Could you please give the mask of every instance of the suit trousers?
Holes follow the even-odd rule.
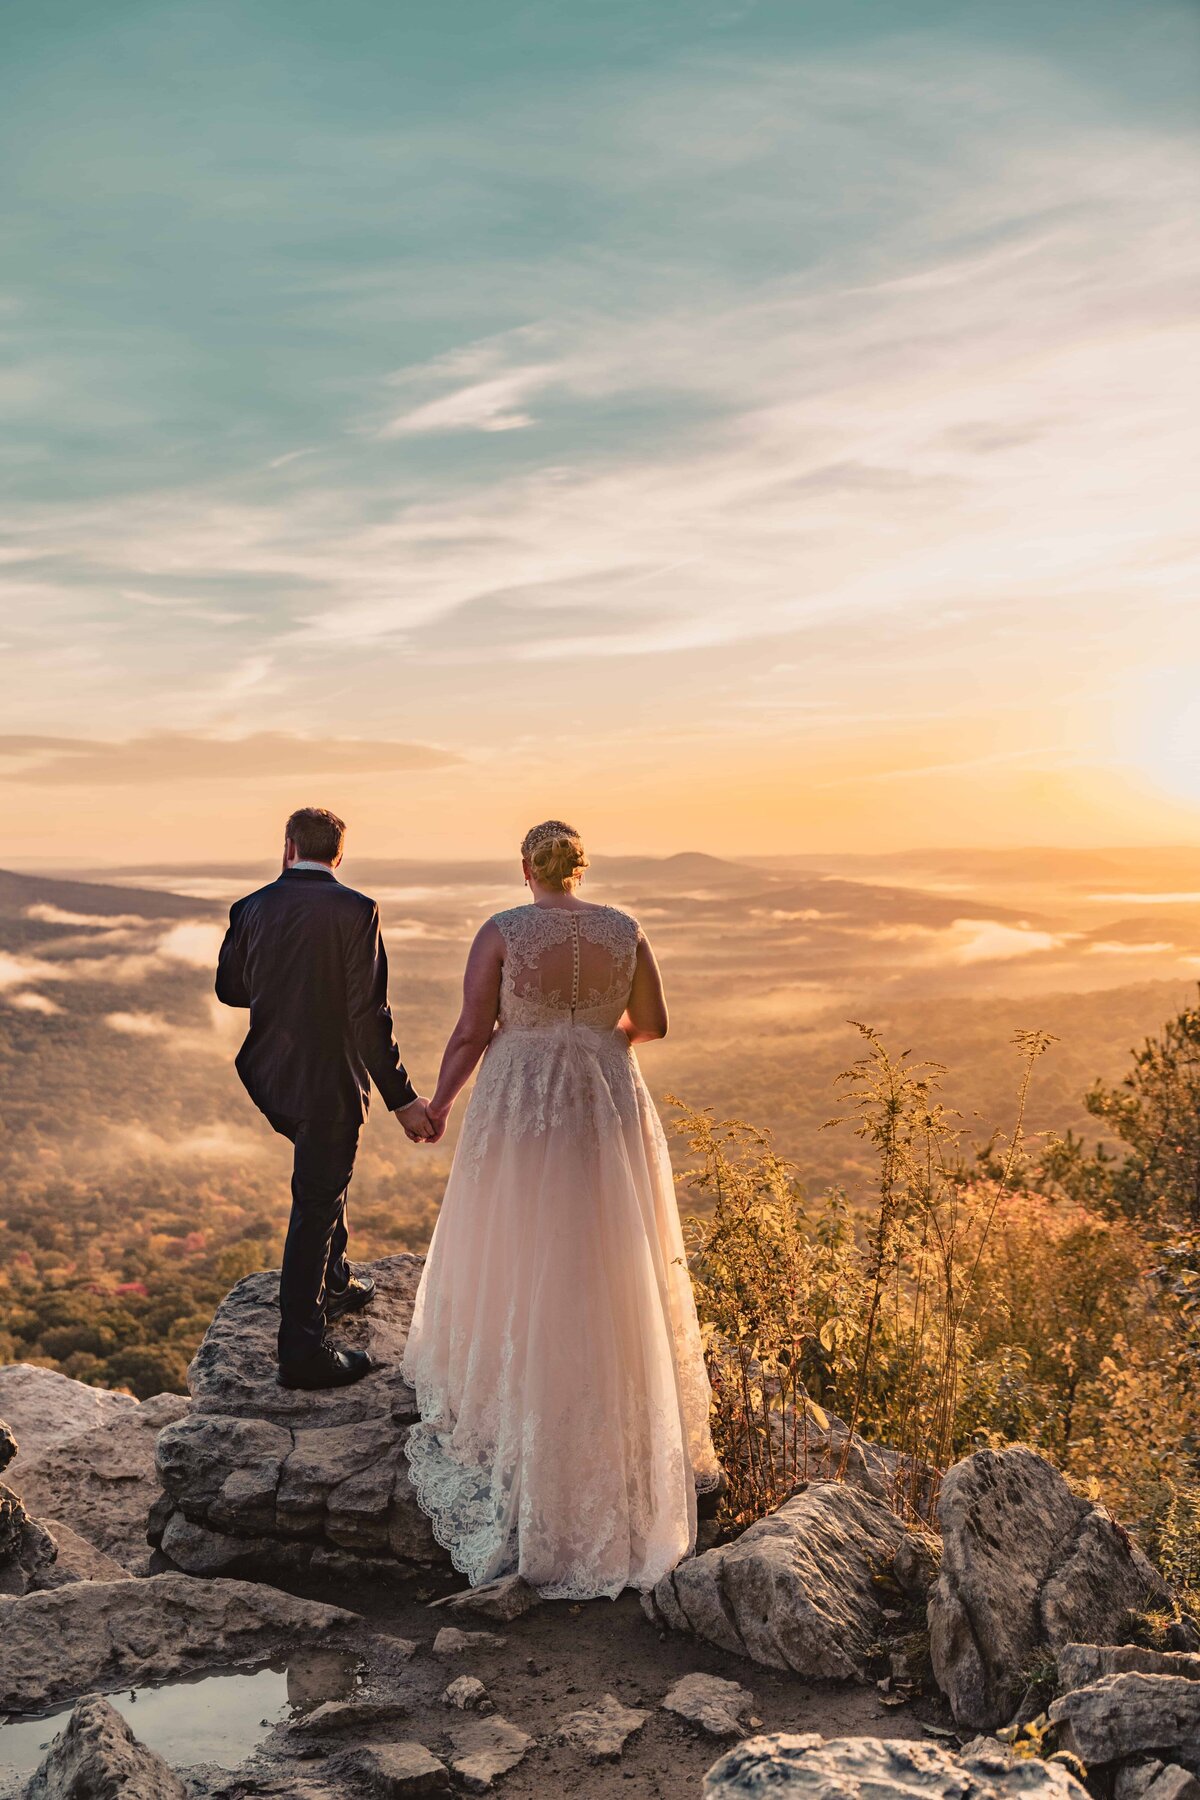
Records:
[[[361,1125],[356,1121],[306,1121],[267,1115],[272,1126],[294,1145],[291,1212],[282,1261],[278,1347],[280,1364],[299,1363],[319,1350],[324,1338],[326,1293],[344,1289],[351,1275],[347,1257],[346,1195],[353,1171]]]

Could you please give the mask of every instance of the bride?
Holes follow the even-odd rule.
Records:
[[[440,1132],[459,1092],[482,1058],[415,1304],[402,1372],[416,1391],[420,1420],[405,1447],[418,1497],[440,1542],[472,1585],[516,1571],[545,1597],[615,1597],[626,1585],[647,1590],[695,1547],[698,1490],[711,1491],[721,1480],[708,1427],[709,1394],[664,1134],[631,1046],[666,1035],[667,1017],[659,971],[636,920],[612,907],[584,903],[575,892],[588,861],[577,831],[555,820],[531,829],[521,848],[532,903],[498,913],[479,930],[467,959],[461,1017],[447,1044],[430,1113]]]

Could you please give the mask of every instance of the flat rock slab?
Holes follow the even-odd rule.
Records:
[[[815,1481],[771,1515],[729,1542],[683,1563],[656,1585],[643,1603],[650,1618],[671,1629],[690,1632],[725,1649],[771,1667],[789,1669],[812,1679],[862,1679],[869,1650],[884,1629],[877,1571],[891,1566],[912,1535],[885,1503],[855,1486]]]
[[[1059,1689],[1063,1692],[1086,1686],[1107,1675],[1129,1673],[1165,1674],[1200,1681],[1200,1653],[1159,1651],[1132,1645],[1100,1645],[1069,1643],[1058,1651],[1056,1661]]]
[[[491,1787],[496,1779],[516,1766],[522,1759],[533,1742],[533,1738],[506,1720],[494,1716],[467,1720],[449,1728],[455,1753],[450,1767],[469,1792],[482,1792]]]
[[[59,1443],[106,1422],[121,1413],[135,1411],[140,1404],[132,1395],[87,1385],[52,1370],[25,1363],[0,1365],[0,1417],[16,1441],[18,1454],[12,1470],[24,1459],[38,1456]]]
[[[754,1696],[737,1682],[703,1673],[691,1673],[681,1678],[669,1691],[661,1703],[664,1708],[714,1736],[743,1736],[755,1709]]]
[[[915,1740],[823,1739],[817,1733],[762,1736],[746,1740],[725,1755],[705,1774],[701,1800],[779,1800],[786,1795],[817,1800],[890,1800],[891,1796],[933,1800],[1009,1800],[1009,1796],[1032,1796],[1039,1800],[1086,1800],[1086,1788],[1061,1764],[990,1757],[961,1758],[942,1748]]]
[[[1089,1685],[1064,1694],[1053,1702],[1048,1713],[1062,1747],[1077,1755],[1087,1767],[1155,1754],[1165,1762],[1178,1762],[1193,1772],[1200,1770],[1200,1683],[1180,1676],[1131,1672],[1105,1676]]]
[[[624,1706],[615,1696],[606,1693],[597,1703],[568,1715],[559,1722],[554,1734],[557,1740],[572,1745],[594,1762],[615,1760],[622,1752],[629,1737],[641,1729],[649,1716],[648,1712]]]
[[[447,1625],[439,1630],[432,1644],[433,1654],[442,1657],[449,1657],[471,1652],[479,1652],[503,1648],[508,1641],[504,1636],[484,1631],[468,1631]]]
[[[1125,1613],[1168,1598],[1160,1576],[1105,1510],[1074,1493],[1050,1463],[1029,1449],[1012,1448],[999,1452],[983,1450],[951,1467],[943,1481],[938,1508],[943,1537],[942,1569],[929,1597],[930,1649],[935,1677],[950,1703],[956,1722],[976,1730],[989,1730],[1011,1719],[1028,1683],[1027,1671],[1040,1655],[1073,1642],[1111,1642]]]
[[[335,1322],[330,1334],[339,1345],[366,1349],[378,1366],[374,1375],[346,1390],[309,1391],[283,1388],[277,1383],[278,1270],[256,1273],[241,1280],[222,1301],[188,1371],[188,1389],[200,1410],[309,1426],[324,1422],[341,1425],[388,1416],[409,1422],[416,1421],[415,1395],[399,1373],[424,1258],[402,1253],[366,1265],[376,1284],[376,1297],[369,1307]]]
[[[282,1650],[323,1643],[333,1647],[350,1640],[363,1625],[358,1615],[291,1596],[261,1585],[228,1581],[199,1582],[176,1573],[109,1583],[86,1581],[0,1603],[0,1710],[26,1711],[100,1688],[166,1680],[180,1674],[240,1662],[264,1661]]]
[[[374,1793],[382,1796],[417,1797],[447,1792],[450,1786],[449,1773],[445,1765],[422,1744],[412,1739],[364,1750],[355,1761],[359,1771],[366,1776]]]
[[[334,1341],[368,1350],[380,1367],[351,1388],[313,1392],[281,1388],[276,1381],[277,1271],[247,1276],[223,1300],[187,1374],[193,1403],[189,1415],[164,1429],[157,1442],[157,1469],[165,1499],[155,1514],[154,1539],[172,1564],[193,1574],[283,1574],[379,1563],[440,1563],[447,1560],[416,1500],[403,1450],[407,1430],[416,1419],[415,1398],[399,1372],[423,1259],[400,1254],[369,1265],[377,1287],[376,1299],[366,1311],[335,1323]]]
[[[78,1702],[66,1726],[54,1740],[46,1756],[24,1791],[24,1800],[187,1800],[186,1788],[164,1761],[135,1737],[129,1725],[101,1695],[91,1695]]]
[[[506,1624],[542,1603],[540,1595],[518,1575],[510,1575],[440,1599],[431,1604],[431,1610],[440,1610],[454,1616],[468,1615],[488,1618]]]
[[[30,1511],[41,1518],[60,1520],[131,1574],[148,1573],[150,1552],[147,1536],[149,1516],[161,1489],[155,1467],[155,1444],[159,1431],[188,1414],[191,1404],[184,1396],[165,1394],[117,1410],[98,1424],[79,1430],[35,1454],[21,1453],[8,1474]]]

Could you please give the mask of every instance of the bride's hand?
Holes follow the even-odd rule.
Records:
[[[447,1125],[452,1103],[447,1105],[440,1104],[435,1100],[429,1102],[427,1108],[427,1114],[432,1133],[428,1141],[432,1143],[439,1142],[444,1135]]]

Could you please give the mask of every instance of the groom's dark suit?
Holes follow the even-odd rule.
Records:
[[[326,1289],[344,1289],[350,1273],[346,1257],[345,1201],[372,1080],[390,1111],[408,1105],[417,1095],[399,1058],[387,996],[387,964],[375,901],[341,884],[325,869],[291,869],[268,886],[234,903],[219,957],[215,993],[225,1005],[250,1008],[250,1027],[235,1064],[249,1095],[274,1127],[295,1144],[292,1207],[280,1278],[280,1364],[296,1364],[320,1348],[324,1334]]]

